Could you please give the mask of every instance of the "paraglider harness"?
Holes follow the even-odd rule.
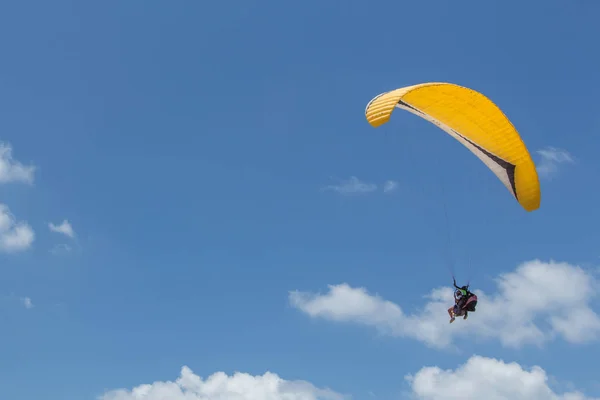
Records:
[[[460,293],[461,295],[460,299],[456,301],[456,311],[475,312],[477,303],[477,296],[469,291],[469,285],[458,287],[456,283],[455,279],[453,279],[454,286],[457,290],[455,294],[455,299],[457,299],[457,293]]]

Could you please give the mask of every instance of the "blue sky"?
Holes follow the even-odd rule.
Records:
[[[558,395],[574,389],[600,398],[594,360],[600,356],[596,326],[579,327],[581,335],[560,333],[560,319],[577,324],[597,318],[595,270],[598,261],[599,147],[598,86],[597,17],[600,5],[593,1],[481,2],[316,2],[178,2],[140,1],[78,2],[7,2],[0,13],[0,139],[3,143],[0,201],[22,225],[19,232],[2,216],[0,227],[15,240],[3,241],[0,268],[0,391],[7,400],[131,399],[129,393],[109,391],[176,379],[184,365],[204,379],[219,371],[260,376],[269,370],[287,381],[310,381],[305,396],[322,387],[355,398],[399,399],[411,392],[432,399],[404,376],[435,366],[459,372],[464,363],[485,363],[494,358],[521,364],[524,373],[537,364],[551,377],[549,384]],[[395,88],[430,81],[446,81],[477,89],[498,104],[518,128],[537,164],[556,168],[542,179],[542,208],[526,214],[482,163],[436,127],[408,113],[397,112],[389,124],[375,131],[365,120],[364,107],[373,96]],[[535,320],[547,342],[510,347],[484,301],[468,320],[447,325],[445,290],[434,300],[422,297],[452,283],[444,255],[450,246],[459,280],[470,278],[473,287],[486,293],[496,312],[520,329]],[[548,300],[529,309],[516,321],[510,317],[522,309],[496,284],[503,273],[516,281],[528,271],[542,281],[532,296]],[[440,302],[430,321],[453,344],[440,349],[406,333],[409,321],[396,312],[429,318],[423,307]],[[342,194],[325,188],[352,182],[352,176],[377,190]],[[353,302],[335,303],[328,285],[344,285]],[[73,237],[55,231],[65,219],[73,229]],[[585,310],[590,313],[568,321],[565,310]],[[382,187],[389,179],[398,183],[395,190],[384,194]],[[501,332],[496,337],[477,329],[477,325]],[[560,315],[554,325],[545,318]],[[463,338],[461,328],[474,331]]]

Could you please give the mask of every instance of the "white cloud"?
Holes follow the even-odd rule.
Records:
[[[25,298],[21,298],[21,302],[22,301],[25,308],[29,309],[33,308],[33,304],[31,299],[28,297],[23,297]]]
[[[352,194],[373,192],[373,191],[377,190],[377,185],[375,184],[363,182],[353,175],[350,179],[341,182],[335,185],[330,185],[326,186],[323,190],[331,190],[337,192],[341,194]]]
[[[287,381],[272,373],[268,372],[261,376],[254,376],[244,373],[235,373],[231,377],[222,372],[218,372],[210,376],[205,381],[185,365],[181,370],[180,377],[175,381],[160,381],[149,384],[140,385],[130,390],[122,389],[110,391],[99,397],[99,400],[162,400],[166,399],[173,400],[307,400],[336,400],[343,399],[343,396],[328,389],[320,389],[305,381]]]
[[[385,194],[393,191],[397,189],[398,184],[397,182],[392,180],[389,180],[385,182],[383,190]]]
[[[541,162],[537,166],[537,170],[540,177],[545,178],[551,178],[557,173],[559,164],[568,163],[573,163],[574,161],[573,157],[566,151],[564,150],[551,147],[536,151],[541,157]]]
[[[76,235],[70,223],[65,219],[60,225],[56,225],[52,223],[48,223],[49,229],[53,232],[60,233],[72,238]]]
[[[11,253],[25,250],[32,246],[35,236],[33,229],[25,222],[17,221],[5,204],[0,204],[0,252]]]
[[[549,383],[552,379],[545,370],[538,366],[526,368],[516,363],[507,363],[501,360],[474,355],[468,359],[466,363],[454,369],[443,370],[436,366],[423,367],[416,373],[404,377],[410,386],[411,398],[422,400],[453,400],[457,399],[472,400],[480,399],[493,400],[511,399],[516,400],[600,400],[590,397],[579,391],[559,393],[550,387]],[[261,376],[254,376],[244,373],[236,373],[230,376],[222,372],[218,372],[204,379],[192,372],[188,367],[184,366],[181,370],[180,376],[174,381],[159,381],[148,384],[142,384],[131,389],[110,390],[97,398],[100,400],[259,400],[341,400],[347,397],[328,389],[321,389],[305,381],[287,381],[272,373],[268,372]],[[369,392],[369,396],[375,397],[374,392]]]
[[[597,282],[594,277],[580,268],[566,263],[548,262],[534,260],[521,265],[513,272],[501,275],[497,279],[498,292],[491,296],[475,289],[479,300],[476,313],[471,313],[467,321],[458,320],[449,326],[447,310],[453,303],[452,287],[445,287],[432,290],[421,310],[412,314],[406,314],[399,305],[370,294],[363,288],[353,288],[346,284],[331,285],[327,294],[321,294],[293,291],[288,297],[292,305],[311,317],[371,326],[385,334],[416,339],[432,347],[443,348],[451,346],[456,337],[473,336],[484,339],[497,339],[506,347],[518,347],[529,344],[542,346],[545,341],[558,337],[573,343],[589,342],[600,337],[600,317],[591,307],[590,302],[597,292]]]
[[[33,183],[35,168],[34,166],[27,166],[13,159],[11,145],[4,143],[0,143],[0,183],[9,183],[14,182]]]
[[[404,377],[410,384],[414,397],[423,400],[447,400],[462,399],[466,400],[475,399],[498,400],[510,399],[515,400],[595,400],[579,392],[571,392],[559,394],[552,390],[548,384],[549,377],[543,369],[537,366],[527,369],[516,363],[506,363],[501,360],[474,355],[464,364],[453,370],[443,370],[438,367],[424,367],[414,375]]]

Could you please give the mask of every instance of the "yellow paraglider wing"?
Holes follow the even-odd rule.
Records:
[[[378,95],[370,101],[365,110],[367,120],[375,128],[388,122],[395,107],[411,112],[431,122],[452,136],[477,156],[502,182],[525,210],[532,211],[539,208],[541,199],[539,180],[535,165],[524,143],[516,129],[500,109],[484,95],[471,89],[448,83],[426,83],[398,89]]]

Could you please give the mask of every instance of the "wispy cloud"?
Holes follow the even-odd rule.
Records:
[[[23,297],[25,298],[21,298],[21,300],[23,304],[26,309],[30,309],[34,307],[32,302],[31,298],[27,297]]]
[[[552,147],[547,147],[536,152],[541,156],[541,160],[537,167],[538,174],[543,178],[550,179],[558,172],[559,164],[574,163],[574,160],[570,153],[565,150],[559,149]]]
[[[0,251],[7,253],[19,252],[28,249],[33,243],[35,236],[33,229],[25,222],[17,221],[10,211],[9,207],[4,204],[0,204]]]
[[[384,183],[384,187],[383,189],[384,193],[388,193],[396,190],[398,186],[398,182],[391,180],[389,180]]]
[[[597,293],[598,283],[595,278],[579,267],[565,263],[545,262],[534,260],[521,265],[513,272],[497,277],[498,292],[491,296],[476,290],[481,305],[473,316],[478,321],[465,330],[460,321],[448,327],[448,317],[445,310],[453,304],[452,289],[447,286],[433,290],[419,313],[407,314],[399,305],[384,299],[377,295],[368,293],[366,289],[352,287],[346,284],[330,285],[326,294],[294,291],[289,294],[290,304],[312,317],[341,322],[351,322],[371,326],[383,333],[398,337],[410,337],[435,348],[447,348],[452,346],[455,337],[474,335],[478,337],[498,340],[507,347],[519,347],[526,344],[540,345],[556,336],[573,343],[582,343],[600,338],[600,316],[592,309],[591,300]],[[563,291],[564,282],[569,282],[577,291]],[[541,319],[547,320],[547,325],[542,326],[535,322]]]
[[[338,183],[339,184],[329,185],[323,188],[323,190],[329,190],[337,192],[344,195],[353,194],[362,194],[372,192],[377,190],[377,185],[372,183],[368,183],[361,180],[354,176],[352,176],[347,180],[343,180]]]
[[[65,219],[60,225],[56,225],[52,223],[48,223],[49,229],[53,232],[60,233],[72,238],[76,235],[71,225],[68,220]]]
[[[0,183],[4,183],[19,182],[31,184],[34,180],[35,167],[31,165],[27,166],[18,161],[14,160],[12,154],[12,146],[6,143],[0,143]]]
[[[51,254],[57,255],[69,253],[72,251],[72,247],[67,244],[56,244],[50,251]]]

